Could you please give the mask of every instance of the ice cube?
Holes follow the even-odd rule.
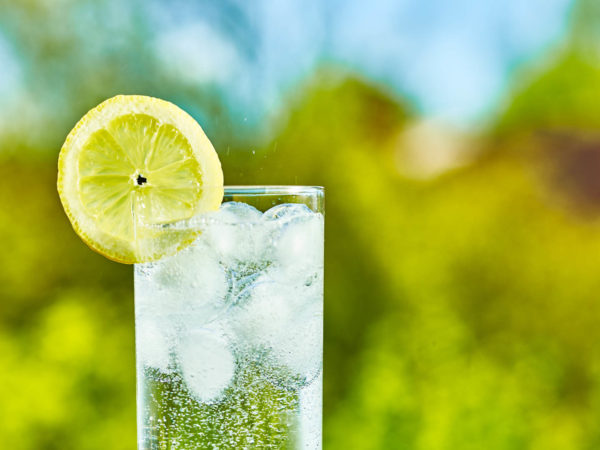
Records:
[[[134,267],[134,281],[135,301],[136,313],[139,311],[150,311],[157,308],[156,304],[160,303],[160,297],[156,297],[156,287],[154,281],[155,263],[149,263],[145,264],[136,264]]]
[[[323,223],[320,215],[313,214],[301,220],[293,221],[282,228],[278,241],[276,243],[278,261],[284,264],[294,264],[298,263],[302,264],[311,263],[316,266],[322,264],[323,236]]]
[[[318,375],[322,367],[323,321],[322,307],[320,303],[314,303],[299,311],[293,321],[281,335],[274,345],[275,356],[293,373],[301,376],[306,382],[310,382]]]
[[[262,219],[264,221],[271,221],[276,220],[281,222],[285,222],[292,219],[309,215],[314,213],[306,204],[286,203],[275,206],[264,213]]]
[[[196,324],[208,323],[226,311],[227,305],[225,299],[228,288],[228,284],[225,271],[214,253],[204,246],[194,245],[177,254],[177,267],[179,271],[181,286],[176,291],[181,297],[179,302],[183,307],[177,311],[189,314],[189,318],[194,320]]]
[[[218,213],[220,217],[219,221],[223,222],[226,218],[225,222],[229,221],[231,223],[238,223],[245,222],[243,223],[255,222],[261,219],[262,213],[252,206],[246,203],[232,201],[230,202],[224,202],[221,206]]]
[[[292,320],[292,306],[287,300],[285,294],[280,285],[261,276],[254,284],[241,293],[236,309],[232,309],[229,322],[231,328],[235,333],[239,343],[254,346],[264,346],[271,347],[273,342],[277,341],[283,329]]]
[[[273,277],[284,283],[297,285],[302,284],[310,285],[322,273],[323,263],[323,244],[324,222],[322,214],[313,212],[306,205],[298,204],[286,204],[276,206],[265,213],[263,220],[272,225],[269,231],[269,239],[271,246],[270,255],[273,271]]]
[[[257,226],[262,215],[257,209],[245,203],[233,202],[226,202],[221,206],[220,210],[212,214],[207,218],[202,239],[215,250],[221,262],[227,265],[231,265],[238,261],[251,262],[255,261],[261,257],[260,252],[263,249],[261,227]]]
[[[169,338],[165,328],[162,323],[158,323],[151,317],[146,317],[142,315],[136,317],[136,350],[138,361],[141,365],[155,368],[166,374],[169,370],[170,354]]]
[[[144,271],[144,276],[136,276],[136,299],[138,310],[147,314],[165,318],[173,318],[177,317],[194,322],[195,326],[204,324],[213,320],[225,311],[227,307],[225,299],[228,288],[228,283],[224,269],[220,264],[215,253],[209,248],[198,241],[173,256],[145,266]]]
[[[321,368],[322,354],[322,303],[318,294],[308,292],[308,289],[298,289],[269,279],[267,275],[263,275],[252,288],[247,291],[247,298],[240,300],[239,306],[231,310],[230,319],[230,328],[234,334],[237,342],[251,352],[261,348],[269,351],[277,364],[287,367],[293,374],[309,380],[315,377]]]
[[[210,402],[218,398],[229,384],[233,377],[235,368],[234,358],[224,337],[222,331],[216,327],[193,330],[183,336],[177,347],[177,356],[183,378],[191,394],[200,402]]]
[[[285,292],[292,292],[294,297],[299,300],[294,300],[304,306],[314,303],[322,303],[323,293],[323,273],[322,268],[316,267],[312,267],[303,269],[293,266],[284,266],[280,265],[275,262],[264,271],[260,280],[273,282],[284,287]]]

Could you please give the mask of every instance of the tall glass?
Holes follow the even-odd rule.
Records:
[[[324,192],[322,187],[284,186],[233,186],[225,188],[224,200],[219,211],[203,214],[171,226],[193,242],[173,256],[155,262],[135,265],[135,300],[138,412],[138,449],[264,448],[321,449],[323,290]]]

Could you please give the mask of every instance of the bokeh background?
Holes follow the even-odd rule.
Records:
[[[600,448],[600,101],[600,6],[596,0],[370,0],[207,1],[177,0],[0,0],[0,447],[12,449],[135,449],[135,388],[132,269],[94,254],[77,238],[61,208],[55,187],[57,155],[63,140],[78,118],[99,102],[121,92],[165,97],[188,111],[201,123],[220,154],[228,184],[315,184],[327,187],[324,443],[328,449],[486,450],[594,450]]]

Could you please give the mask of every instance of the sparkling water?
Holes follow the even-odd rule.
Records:
[[[135,267],[135,289],[139,443],[139,449],[227,449],[262,448],[321,449],[323,289],[323,216],[302,204],[281,204],[263,213],[245,203],[227,202],[216,212],[196,217],[179,225],[199,232],[195,242],[174,256]]]

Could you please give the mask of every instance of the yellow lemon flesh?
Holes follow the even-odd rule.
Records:
[[[223,197],[223,174],[218,157],[212,145],[197,122],[174,104],[153,97],[120,95],[107,100],[88,112],[70,132],[61,150],[59,158],[58,191],[65,211],[77,233],[92,249],[113,260],[124,263],[135,263],[151,261],[175,252],[193,240],[193,233],[183,228],[166,230],[162,225],[186,219],[200,213],[218,209]]]

